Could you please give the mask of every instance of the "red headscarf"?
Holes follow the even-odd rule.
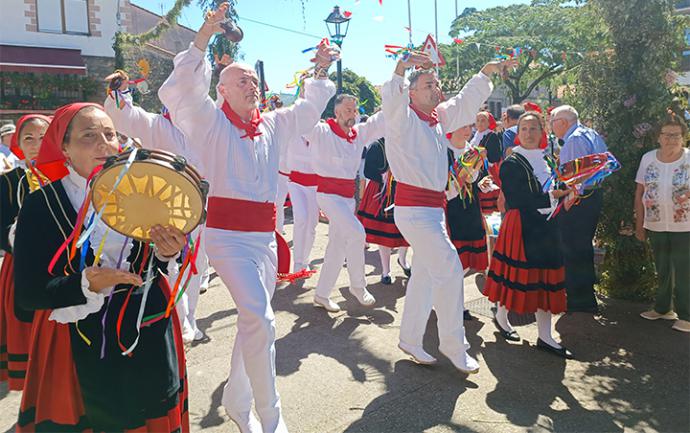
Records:
[[[26,158],[24,154],[19,145],[19,137],[24,123],[32,119],[39,119],[44,120],[47,124],[51,124],[51,117],[39,114],[28,114],[21,117],[18,121],[16,127],[16,132],[13,136],[11,140],[10,150],[21,160],[25,160]]]
[[[94,106],[104,111],[103,107],[99,104],[84,102],[67,104],[59,108],[55,112],[52,121],[43,139],[38,157],[36,159],[36,166],[39,171],[45,175],[52,181],[56,181],[64,177],[69,173],[65,165],[66,159],[62,151],[62,146],[67,129],[75,115],[82,109],[89,106]]]
[[[497,123],[495,118],[490,112],[486,111],[483,111],[479,113],[484,113],[488,115],[489,125],[489,130],[493,131],[496,129]]]

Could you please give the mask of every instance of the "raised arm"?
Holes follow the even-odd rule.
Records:
[[[463,126],[473,123],[475,117],[481,106],[489,97],[493,89],[493,85],[490,78],[494,74],[500,74],[504,77],[507,70],[514,67],[517,63],[517,60],[509,60],[505,62],[491,62],[486,64],[479,73],[472,77],[457,95],[438,105],[437,110],[440,122],[444,130],[448,132],[454,131]]]
[[[385,116],[381,110],[373,115],[364,123],[357,125],[357,130],[358,136],[365,146],[366,147],[385,136]]]
[[[304,81],[304,98],[299,98],[292,106],[278,110],[268,115],[274,115],[276,120],[276,131],[280,136],[280,142],[283,146],[290,141],[299,139],[300,136],[309,134],[318,122],[330,99],[335,93],[335,85],[328,79],[311,78]]]
[[[194,41],[188,49],[177,54],[174,60],[174,68],[171,74],[159,89],[158,94],[161,101],[167,108],[175,121],[175,125],[188,137],[194,137],[194,143],[205,143],[212,132],[213,119],[218,115],[218,110],[214,102],[209,95],[209,89],[211,82],[211,66],[206,58],[205,53],[210,39],[214,34],[222,32],[218,17],[224,16],[228,6],[224,4],[211,15],[209,15],[197,34]]]

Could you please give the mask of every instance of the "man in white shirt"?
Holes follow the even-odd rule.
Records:
[[[313,158],[312,164],[317,176],[317,201],[321,209],[329,219],[329,239],[314,298],[314,304],[332,312],[340,311],[340,307],[328,297],[336,282],[344,261],[347,259],[347,268],[350,279],[350,291],[362,305],[369,306],[375,304],[375,298],[366,290],[364,249],[366,232],[355,215],[355,180],[360,166],[362,151],[368,145],[383,136],[385,125],[381,111],[370,117],[366,122],[355,125],[358,112],[358,102],[356,96],[341,94],[336,97],[334,107],[335,117],[318,124],[305,137],[310,143]]]
[[[328,101],[335,92],[335,86],[327,78],[327,69],[338,53],[327,44],[320,44],[316,54],[315,79],[305,80],[305,97],[289,107],[262,114],[258,111],[259,85],[256,72],[248,65],[232,63],[221,72],[218,88],[220,99],[218,107],[208,95],[211,78],[211,67],[206,58],[206,50],[212,34],[220,33],[228,6],[225,2],[217,11],[209,13],[190,48],[176,55],[173,72],[159,90],[159,97],[168,109],[176,126],[187,136],[196,156],[201,160],[210,185],[205,236],[206,251],[211,262],[230,292],[238,309],[237,332],[231,363],[230,375],[221,400],[227,412],[242,432],[288,432],[282,417],[275,379],[275,316],[270,303],[275,287],[277,265],[275,232],[279,147],[310,131],[318,121]],[[251,413],[253,399],[259,420]]]
[[[397,182],[394,213],[396,225],[414,250],[414,271],[407,287],[405,305],[401,325],[399,348],[421,364],[434,364],[436,359],[423,350],[423,338],[432,305],[438,318],[439,351],[450,359],[456,368],[465,373],[476,373],[479,368],[477,361],[468,355],[463,323],[463,268],[456,251],[447,234],[444,210],[445,190],[448,180],[447,142],[444,135],[472,122],[481,105],[489,96],[493,87],[489,76],[514,66],[514,61],[503,63],[493,62],[486,65],[465,86],[459,94],[440,104],[442,96],[437,76],[432,69],[419,69],[413,72],[408,83],[405,79],[405,71],[412,67],[429,68],[431,61],[427,54],[414,53],[405,61],[399,61],[392,78],[384,84],[382,91],[383,111],[386,118],[386,142],[388,161]]]

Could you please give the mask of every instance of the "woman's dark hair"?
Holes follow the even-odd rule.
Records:
[[[522,114],[518,119],[517,123],[518,133],[519,131],[520,125],[522,121],[526,118],[533,117],[538,120],[538,122],[542,130],[542,132],[545,128],[543,116],[538,112],[534,111],[527,111]]]
[[[670,110],[669,110],[665,116],[661,120],[658,127],[658,134],[660,134],[663,127],[670,126],[677,126],[681,128],[683,136],[686,137],[688,133],[688,126],[686,121],[681,116]]]
[[[64,146],[64,143],[69,142],[71,137],[72,128],[74,120],[79,114],[89,112],[96,110],[100,110],[100,108],[94,105],[89,105],[79,110],[71,120],[67,128],[64,136],[62,141]]]

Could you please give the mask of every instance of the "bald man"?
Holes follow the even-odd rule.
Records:
[[[210,261],[229,290],[238,310],[237,334],[232,356],[230,374],[221,402],[231,418],[243,432],[288,432],[281,414],[280,401],[275,382],[275,317],[270,303],[275,288],[277,259],[275,238],[276,206],[280,146],[298,139],[313,128],[336,88],[327,78],[327,70],[337,53],[327,45],[320,45],[316,55],[315,79],[305,79],[305,98],[298,100],[293,106],[262,114],[258,111],[259,85],[256,72],[246,64],[232,63],[221,72],[218,88],[219,100],[217,105],[208,95],[211,78],[211,67],[206,58],[206,51],[211,35],[222,32],[221,25],[228,7],[225,3],[209,14],[189,49],[178,54],[174,61],[174,70],[159,91],[159,98],[169,110],[174,123],[189,139],[191,147],[203,164],[210,186],[207,214],[206,247]],[[259,419],[252,414],[252,400]]]

